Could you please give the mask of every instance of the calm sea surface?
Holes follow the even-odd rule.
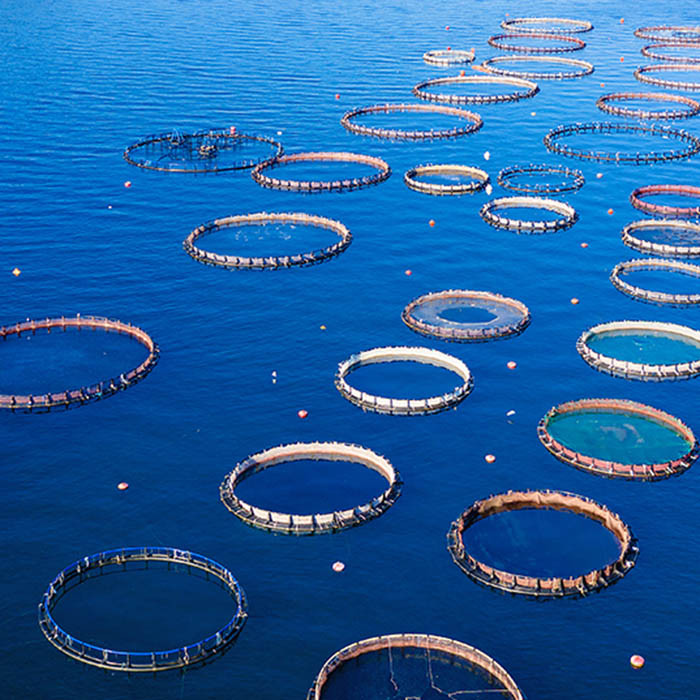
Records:
[[[620,120],[596,109],[595,98],[611,91],[663,91],[635,81],[632,70],[647,63],[633,29],[653,24],[698,24],[697,3],[548,1],[244,2],[240,0],[4,0],[0,5],[0,207],[2,324],[55,315],[95,314],[130,321],[149,332],[163,350],[160,363],[142,383],[97,405],[46,415],[0,415],[2,441],[0,639],[3,698],[139,700],[303,697],[324,661],[338,648],[367,636],[403,632],[436,633],[472,644],[500,661],[529,698],[678,699],[694,697],[700,684],[697,590],[700,562],[697,534],[700,466],[670,481],[638,484],[597,478],[559,463],[538,443],[536,423],[552,405],[582,397],[628,398],[662,408],[700,431],[699,381],[650,384],[613,378],[588,368],[574,350],[579,333],[596,323],[624,319],[663,320],[700,328],[700,310],[645,305],[616,291],[607,278],[616,262],[640,256],[620,243],[621,227],[645,216],[628,203],[629,192],[643,184],[697,183],[699,158],[650,166],[599,164],[553,156],[541,142],[548,130],[563,122]],[[250,618],[233,650],[204,669],[139,677],[93,669],[66,658],[45,640],[37,624],[37,606],[50,579],[81,556],[118,546],[165,545],[202,553],[229,567],[248,593]],[[478,497],[521,488],[559,488],[592,497],[620,514],[640,540],[639,564],[625,579],[597,596],[540,604],[477,587],[450,560],[444,541],[450,522]],[[579,17],[594,22],[585,49],[569,56],[593,62],[596,73],[580,80],[543,80],[534,99],[471,108],[485,120],[478,133],[450,141],[390,142],[352,135],[338,123],[345,110],[375,103],[413,101],[412,85],[460,70],[427,66],[420,57],[431,48],[475,49],[480,60],[499,54],[486,43],[506,14]],[[220,504],[217,486],[238,461],[264,448],[299,440],[353,441],[387,456],[406,481],[402,497],[383,517],[341,534],[306,538],[282,537],[247,528]],[[260,188],[245,171],[212,177],[143,172],[122,160],[123,149],[147,133],[228,126],[280,138],[287,152],[341,150],[381,156],[394,170],[388,182],[360,191],[309,196]],[[173,573],[145,572],[90,581],[65,595],[55,616],[70,634],[117,649],[178,646],[206,636],[230,617],[231,601],[213,584]],[[587,180],[580,192],[563,196],[581,216],[573,228],[551,235],[525,236],[487,226],[477,212],[490,196],[432,197],[409,190],[401,180],[407,168],[432,161],[485,167],[494,182],[492,197],[507,195],[495,182],[499,169],[521,162],[580,166]],[[272,272],[229,272],[195,263],[180,247],[190,230],[217,217],[257,211],[300,211],[341,220],[355,236],[346,252],[321,266]],[[366,414],[342,398],[332,384],[337,363],[357,351],[390,344],[423,345],[452,353],[467,363],[475,377],[475,390],[456,410],[434,416],[406,418]],[[121,373],[143,359],[139,346],[122,337],[75,333],[0,344],[0,393],[57,390]],[[457,346],[418,336],[400,321],[402,307],[419,294],[448,288],[488,290],[520,299],[530,307],[533,322],[522,336],[501,342]],[[355,467],[312,463],[247,481],[250,502],[305,512],[370,500],[384,486]],[[596,560],[578,518],[549,519],[532,530],[516,517],[489,546],[486,521],[478,536],[499,561],[582,574]],[[331,243],[333,233],[269,227],[205,238],[218,253],[289,253]],[[438,371],[371,368],[353,375],[359,387],[406,396],[427,396],[455,386]],[[658,141],[628,134],[610,140],[614,151],[658,147]],[[364,122],[414,128],[432,123],[406,115],[384,115]],[[568,137],[569,143],[604,149],[603,136]],[[553,527],[573,545],[547,548]],[[694,119],[665,124],[700,135]],[[628,666],[633,652],[648,659],[641,672]],[[609,543],[602,543],[600,565],[610,559]],[[335,559],[347,564],[342,575],[330,570]],[[441,116],[433,126],[454,126]]]

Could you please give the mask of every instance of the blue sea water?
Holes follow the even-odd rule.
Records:
[[[591,370],[574,351],[577,336],[595,323],[624,318],[669,321],[700,328],[699,310],[645,306],[618,293],[607,279],[614,264],[632,256],[619,239],[622,226],[643,216],[628,203],[629,192],[643,184],[697,183],[698,159],[643,166],[583,162],[551,155],[541,141],[560,122],[615,120],[594,107],[599,94],[618,91],[655,91],[633,79],[633,68],[647,63],[633,28],[656,24],[698,24],[696,3],[640,3],[462,1],[244,3],[239,0],[70,0],[6,0],[0,4],[1,283],[3,323],[56,315],[97,314],[132,322],[150,333],[163,350],[160,363],[142,383],[101,403],[61,413],[0,416],[3,444],[0,526],[6,572],[0,584],[2,697],[39,699],[302,698],[322,664],[337,649],[367,636],[399,632],[435,633],[471,643],[499,660],[530,698],[688,698],[700,684],[696,580],[700,574],[695,514],[700,488],[695,468],[670,481],[638,484],[600,479],[560,464],[540,445],[534,428],[550,406],[585,396],[630,398],[667,410],[700,430],[696,381],[657,384],[626,381]],[[82,556],[112,547],[162,544],[203,553],[230,568],[248,593],[250,618],[233,650],[204,669],[145,677],[103,672],[69,660],[43,638],[36,621],[37,604],[55,573]],[[477,587],[454,566],[444,546],[449,523],[469,504],[492,493],[521,488],[559,488],[590,496],[622,515],[640,541],[637,567],[615,586],[589,598],[539,604]],[[420,56],[433,48],[475,48],[479,60],[498,54],[486,44],[505,15],[585,17],[596,25],[575,57],[593,62],[596,73],[580,80],[540,81],[540,94],[520,102],[473,107],[485,121],[480,132],[453,141],[389,142],[352,135],[338,121],[351,107],[390,102],[416,102],[410,88],[421,80],[458,73],[458,69],[428,67]],[[266,447],[301,439],[358,442],[388,457],[406,480],[402,496],[384,516],[341,534],[307,538],[281,537],[245,527],[218,502],[218,485],[238,461]],[[147,133],[228,126],[281,139],[287,152],[341,150],[381,156],[394,172],[382,185],[353,192],[308,196],[260,188],[245,171],[211,177],[142,172],[123,161],[121,151]],[[64,627],[115,647],[134,638],[164,645],[190,642],[231,617],[231,600],[173,572],[173,584],[151,577],[114,576],[71,590],[55,611]],[[581,215],[574,227],[550,236],[522,236],[485,225],[477,212],[490,196],[433,197],[411,191],[401,181],[406,169],[427,161],[476,165],[490,172],[494,197],[511,194],[495,185],[498,170],[514,163],[542,162],[582,168],[587,182],[579,192],[563,196]],[[216,217],[266,210],[307,212],[341,220],[355,236],[348,250],[322,266],[265,273],[231,272],[197,264],[180,247],[190,230]],[[337,363],[356,351],[388,344],[423,345],[453,353],[470,365],[475,389],[456,410],[428,417],[402,418],[365,413],[342,398],[332,384]],[[406,302],[423,293],[446,288],[489,290],[522,300],[531,309],[532,325],[517,339],[472,345],[446,344],[414,334],[399,319]],[[9,340],[2,347],[1,391],[33,390],[33,381],[92,381],[140,362],[141,348],[121,337],[97,345],[48,344],[53,335],[37,339],[35,355],[10,356],[36,342]],[[658,146],[658,141],[628,134],[609,139],[610,150]],[[381,115],[374,124],[443,127],[445,123]],[[648,658],[642,672],[628,667],[633,652]],[[580,136],[575,143],[603,149],[602,139]],[[672,125],[700,135],[696,119]],[[335,559],[347,564],[342,575],[330,570]],[[101,597],[112,618],[97,617]],[[363,499],[375,495],[376,484],[366,483]],[[71,367],[54,364],[59,351]],[[577,536],[573,522],[561,537]],[[296,485],[303,494],[311,472]]]

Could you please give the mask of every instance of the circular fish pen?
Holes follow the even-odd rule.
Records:
[[[521,334],[530,324],[530,313],[528,308],[520,301],[491,292],[467,290],[448,290],[424,294],[410,302],[404,309],[401,316],[404,323],[412,330],[423,335],[450,341],[465,342],[479,342],[510,337]],[[443,314],[449,310],[463,310],[465,309],[481,309],[491,314],[493,318],[485,322],[461,322],[448,319]]]
[[[630,529],[618,515],[591,499],[562,491],[543,490],[539,491],[512,491],[476,501],[453,522],[447,536],[449,551],[455,564],[472,580],[484,586],[511,593],[541,598],[552,598],[570,596],[580,597],[603,589],[624,577],[635,564],[639,552],[636,541]],[[555,577],[535,577],[499,570],[476,559],[466,550],[463,539],[464,532],[481,520],[496,514],[525,509],[551,509],[578,514],[597,522],[611,532],[618,542],[619,556],[613,562],[584,574],[567,578]]]
[[[695,43],[700,42],[700,26],[680,26],[658,25],[657,26],[641,27],[635,30],[634,36],[652,41],[664,42],[668,44],[675,43]]]
[[[466,64],[473,62],[475,55],[474,50],[459,50],[447,49],[445,50],[431,50],[424,53],[422,58],[424,62],[430,65],[446,67],[451,65]]]
[[[695,257],[700,256],[700,225],[694,223],[672,219],[666,219],[652,220],[646,219],[630,223],[622,229],[622,240],[625,245],[642,253],[666,255],[676,257]],[[644,238],[641,232],[655,231],[667,230],[673,232],[675,238],[663,240],[651,240]]]
[[[557,166],[529,164],[510,166],[501,170],[498,175],[497,181],[500,186],[506,189],[539,195],[544,194],[555,194],[565,192],[575,192],[585,184],[584,174],[579,169],[573,169],[563,166]],[[519,183],[518,179],[526,178],[533,175],[538,177],[549,175],[561,176],[561,181],[550,183]]]
[[[502,21],[500,25],[505,30],[514,32],[525,33],[531,33],[535,31],[539,33],[556,34],[565,34],[584,33],[592,30],[593,26],[591,22],[583,20],[565,18],[549,17],[521,17]],[[532,25],[544,25],[533,30]]]
[[[677,63],[672,65],[656,64],[639,67],[634,71],[634,75],[639,81],[661,87],[673,89],[693,91],[700,90],[700,81],[688,81],[674,80],[670,78],[659,78],[656,74],[671,74],[681,72],[693,72],[700,73],[700,66],[694,63],[684,64]]]
[[[665,127],[623,124],[609,122],[595,123],[579,123],[559,126],[549,131],[544,138],[544,144],[549,151],[565,156],[597,161],[620,162],[642,164],[675,160],[689,158],[700,151],[700,139],[686,131],[669,129]],[[574,149],[559,141],[563,137],[578,134],[621,134],[619,133],[650,134],[666,140],[674,140],[686,145],[682,150],[676,150],[637,152],[615,152],[595,150]]]
[[[700,187],[687,185],[647,185],[635,189],[630,196],[630,203],[637,209],[656,216],[684,218],[700,218],[700,206],[688,207],[661,205],[646,201],[645,197],[660,195],[673,195],[700,198]]]
[[[617,377],[646,381],[664,381],[686,379],[697,376],[700,372],[700,331],[679,324],[645,321],[616,321],[599,324],[585,331],[577,340],[576,347],[579,354],[594,369]],[[662,362],[656,363],[631,361],[610,356],[592,348],[589,344],[598,340],[615,341],[622,337],[654,338],[659,344],[663,343],[664,354],[668,354],[668,345],[676,345],[679,353],[686,350],[685,346],[689,346],[694,350],[680,362]]]
[[[385,414],[406,416],[438,413],[456,406],[468,396],[473,387],[473,378],[466,364],[452,355],[424,347],[388,346],[360,352],[339,363],[335,378],[335,386],[344,398],[366,411]],[[448,370],[459,376],[463,383],[449,392],[427,398],[403,399],[384,397],[358,390],[348,383],[347,376],[360,367],[391,362],[412,362],[430,365]]]
[[[338,191],[353,190],[381,183],[391,175],[391,169],[385,161],[377,157],[361,154],[345,152],[307,152],[279,157],[273,161],[259,164],[252,171],[252,177],[261,186],[274,189],[311,193],[326,191]],[[292,163],[305,163],[307,162],[336,162],[360,164],[376,169],[376,174],[359,177],[334,180],[294,180],[275,178],[265,173]]]
[[[56,330],[66,331],[70,329],[102,331],[126,335],[144,346],[148,352],[146,359],[136,367],[119,375],[99,382],[74,389],[66,389],[62,391],[28,395],[0,394],[0,409],[7,409],[13,412],[46,412],[55,408],[68,408],[93,402],[106,398],[126,389],[144,379],[158,362],[160,352],[158,346],[145,331],[128,323],[96,316],[79,316],[73,317],[49,318],[41,320],[30,320],[13,325],[0,327],[0,338],[4,341],[13,336],[20,338],[24,334],[34,334],[38,331],[45,331],[49,333]]]
[[[446,697],[453,698],[461,694],[496,693],[512,700],[524,700],[524,696],[514,681],[504,668],[488,655],[472,646],[449,638],[423,634],[393,634],[365,639],[351,644],[334,653],[323,665],[308,692],[306,700],[322,700],[327,683],[332,682],[334,673],[350,662],[356,663],[365,655],[386,651],[390,685],[394,691],[392,697],[411,699],[416,697],[400,691],[400,683],[396,680],[394,654],[412,656],[421,651],[425,658],[428,688],[421,697]],[[477,672],[486,679],[490,687],[484,690],[476,689],[449,691],[436,685],[441,681],[440,674],[432,669],[442,663],[454,667],[462,666]]]
[[[194,259],[205,264],[232,269],[277,269],[298,266],[307,266],[326,261],[342,253],[352,243],[352,236],[349,230],[340,222],[329,218],[301,213],[271,213],[262,212],[252,214],[231,216],[218,219],[205,223],[191,232],[183,243],[184,250]],[[203,249],[194,244],[199,239],[227,228],[254,225],[264,225],[269,223],[295,224],[327,229],[335,233],[341,239],[329,246],[315,250],[290,255],[250,257],[216,254]]]
[[[526,55],[517,55],[513,56],[495,56],[482,62],[481,67],[487,72],[501,75],[535,80],[544,79],[556,80],[581,78],[594,72],[594,67],[591,63],[582,60],[563,57]],[[543,71],[521,70],[499,67],[513,62],[518,63],[529,63],[539,65],[543,63],[554,63],[559,66],[572,66],[574,70],[562,70],[551,72]]]
[[[84,557],[62,570],[49,585],[39,605],[39,625],[47,640],[61,652],[80,662],[112,671],[133,672],[154,672],[202,665],[221,656],[222,652],[232,644],[242,629],[247,619],[247,605],[244,591],[231,573],[220,564],[206,557],[192,552],[165,547],[140,547],[110,550]],[[93,577],[155,567],[176,570],[178,566],[186,569],[189,574],[199,574],[216,582],[228,591],[236,606],[233,616],[224,626],[205,639],[180,648],[147,652],[119,651],[93,645],[77,639],[69,634],[56,623],[52,614],[56,604],[65,593]]]
[[[518,78],[470,75],[472,76],[455,76],[432,79],[421,82],[412,88],[412,93],[420,99],[435,102],[458,104],[486,104],[516,101],[532,97],[539,92],[539,88],[535,82]],[[511,92],[496,94],[459,95],[455,94],[432,92],[426,89],[444,85],[503,85],[522,89]]]
[[[560,461],[582,470],[601,476],[631,480],[654,481],[681,474],[693,464],[698,456],[698,445],[692,430],[681,421],[668,413],[634,401],[614,399],[585,399],[563,403],[550,409],[540,421],[537,429],[538,437],[546,449]],[[659,460],[652,462],[638,462],[622,457],[623,449],[615,450],[617,459],[597,457],[590,453],[590,442],[596,439],[596,449],[603,451],[619,432],[623,431],[636,433],[639,442],[642,426],[646,426],[657,435],[666,433],[673,438],[673,455],[668,459],[670,449],[658,450],[654,456]],[[579,445],[569,437],[574,425],[580,434],[583,452],[575,449]],[[558,425],[570,426],[564,437],[556,438],[561,429]],[[610,426],[601,425],[607,416],[612,422]],[[630,424],[624,427],[619,425],[620,420],[629,420]],[[592,422],[592,427],[586,430],[586,421]],[[628,447],[624,452],[629,453]]]
[[[641,54],[654,60],[665,61],[674,63],[695,64],[700,63],[700,56],[679,56],[661,52],[656,49],[681,48],[686,48],[696,50],[700,47],[700,43],[688,42],[684,42],[672,43],[667,42],[663,43],[656,43],[645,46],[641,50]]]
[[[519,233],[527,233],[538,234],[552,232],[569,228],[577,221],[578,215],[575,209],[564,202],[546,198],[523,196],[513,196],[494,199],[484,204],[481,208],[479,213],[484,221],[493,227],[517,231]],[[549,220],[523,220],[502,216],[495,212],[511,208],[522,208],[546,210],[558,214],[560,218]]]
[[[639,300],[652,303],[677,306],[684,306],[700,304],[700,294],[680,294],[657,291],[643,288],[629,283],[622,279],[622,275],[639,270],[656,272],[661,271],[675,272],[689,277],[700,278],[700,266],[678,261],[652,258],[632,260],[619,263],[613,269],[610,276],[610,281],[620,291]]]
[[[467,135],[478,131],[483,125],[483,121],[478,114],[465,110],[452,107],[433,105],[407,104],[385,104],[359,108],[346,112],[341,119],[341,125],[353,133],[378,138],[389,139],[418,140],[452,138]],[[384,113],[405,113],[428,113],[452,116],[469,123],[465,126],[443,129],[417,130],[406,130],[365,126],[351,121],[362,115]]]
[[[587,45],[583,40],[573,37],[542,32],[532,33],[521,33],[503,34],[491,36],[488,40],[489,45],[499,50],[525,53],[546,54],[564,53],[581,50]],[[563,43],[563,46],[543,46],[515,45],[511,44],[503,40],[514,39],[541,39],[547,41],[558,41]]]
[[[278,534],[307,535],[335,532],[360,525],[381,515],[391,507],[400,496],[402,483],[400,476],[387,459],[364,447],[358,445],[334,442],[313,442],[283,445],[265,450],[248,457],[236,465],[235,469],[227,475],[220,487],[220,497],[227,509],[248,525]],[[344,461],[359,464],[380,474],[388,482],[388,487],[378,496],[368,502],[346,510],[305,515],[275,512],[246,503],[235,494],[236,487],[243,481],[266,469],[300,460]]]
[[[484,189],[489,182],[489,175],[484,170],[471,166],[444,164],[429,164],[413,167],[404,174],[404,182],[410,189],[432,195],[458,195],[477,192]],[[472,181],[446,184],[431,182],[419,179],[424,176],[443,176],[472,178]]]
[[[700,102],[686,97],[660,93],[613,93],[599,97],[595,105],[602,111],[619,116],[641,119],[679,119],[692,117],[700,112]],[[664,102],[683,106],[683,109],[649,110],[620,106],[616,103],[639,100]]]
[[[283,152],[283,147],[278,141],[266,136],[240,133],[233,127],[222,129],[210,129],[197,131],[188,134],[175,131],[148,136],[131,145],[124,151],[123,156],[127,163],[143,169],[165,172],[196,173],[223,172],[251,168],[260,163],[268,162],[280,156]],[[268,154],[256,157],[240,157],[238,152],[257,144],[268,145]]]

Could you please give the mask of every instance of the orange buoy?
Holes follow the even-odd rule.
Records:
[[[508,369],[514,370],[517,366],[517,364],[516,362],[511,360],[512,361],[508,361],[507,365]]]
[[[120,482],[117,486],[118,490],[123,491],[127,490],[129,488],[129,484],[126,482]]]
[[[624,24],[625,21],[624,18],[620,18],[620,24]]]
[[[601,82],[600,85],[601,87],[605,87],[605,83],[603,82]]]
[[[435,221],[432,219],[430,220],[429,221],[429,225],[432,227],[436,226],[435,225]]]
[[[574,297],[574,298],[571,299],[571,303],[572,305],[576,305],[579,304],[579,299]]]
[[[320,325],[320,329],[322,330],[326,330],[326,325]]]
[[[460,70],[459,76],[460,75],[462,77],[466,75],[465,70]]]
[[[624,57],[620,57],[620,62],[624,62]]]
[[[130,188],[132,185],[131,181],[125,181],[124,183],[124,187],[126,188]]]
[[[332,564],[332,570],[337,573],[341,572],[345,569],[345,565],[342,561],[337,561]]]
[[[340,99],[340,96],[337,92],[335,95],[335,99],[338,100]]]
[[[580,244],[581,248],[587,248],[589,244],[587,242],[583,242]]]
[[[450,51],[451,51],[451,46],[447,46],[447,50]]]
[[[484,460],[488,463],[492,463],[496,461],[496,457],[495,456],[491,454],[486,454]]]
[[[17,277],[21,274],[21,270],[19,268],[15,267],[12,271],[12,274],[16,277]]]
[[[445,25],[445,30],[448,31],[450,30],[450,26],[448,24],[446,27]]]
[[[638,669],[642,668],[645,664],[645,660],[643,656],[637,654],[630,656],[630,664],[633,668]]]
[[[607,215],[612,215],[614,212],[613,208],[609,208],[607,212],[609,214]]]
[[[603,177],[603,173],[600,172],[596,174],[596,178],[599,179],[601,179]]]
[[[308,415],[308,411],[304,410],[305,409],[300,409],[297,413],[298,417],[301,419],[305,419]]]
[[[412,274],[412,270],[408,269],[404,271],[406,276],[411,276]]]

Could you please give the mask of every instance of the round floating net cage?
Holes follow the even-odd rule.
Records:
[[[489,182],[489,175],[483,170],[475,167],[455,164],[429,164],[413,167],[404,174],[404,182],[410,189],[432,195],[458,195],[477,192],[484,189]],[[432,182],[420,178],[431,177],[449,178],[454,181],[444,183]],[[464,178],[471,178],[465,182]]]
[[[584,399],[564,403],[550,409],[537,425],[538,437],[546,449],[558,460],[582,470],[606,477],[647,481],[660,480],[683,473],[694,463],[698,455],[698,445],[692,430],[681,421],[668,413],[637,402],[615,399]],[[651,458],[640,461],[635,460],[643,449]],[[635,443],[632,450],[626,440],[628,435]],[[649,440],[658,443],[647,446]]]
[[[385,161],[377,157],[361,154],[345,152],[308,152],[283,156],[273,161],[259,164],[252,171],[252,177],[260,185],[268,188],[309,193],[328,191],[340,191],[357,189],[381,183],[391,175],[391,169]],[[359,177],[330,180],[301,180],[281,179],[268,174],[286,165],[307,162],[336,162],[357,164],[375,169],[376,173]]]
[[[639,81],[661,87],[674,89],[695,91],[700,90],[700,66],[694,63],[684,64],[679,63],[671,65],[656,64],[640,67],[634,71],[634,75]],[[672,77],[674,73],[683,73],[693,72],[698,74],[698,81],[676,80]],[[658,77],[661,73],[670,77]]]
[[[695,43],[700,42],[700,26],[680,26],[658,25],[657,26],[641,27],[635,30],[634,35],[639,38],[667,43]]]
[[[220,497],[227,509],[248,525],[278,534],[307,535],[335,532],[360,525],[381,515],[393,505],[400,496],[402,482],[399,474],[387,459],[364,447],[358,445],[334,442],[314,442],[283,445],[265,450],[250,456],[238,464],[226,477],[220,487]],[[303,515],[275,512],[246,503],[235,494],[236,487],[243,481],[266,469],[300,460],[317,460],[356,463],[376,472],[386,480],[388,485],[385,491],[368,502],[349,509],[327,513],[319,513]]]
[[[432,79],[420,83],[413,87],[412,91],[415,96],[423,100],[435,102],[458,104],[486,104],[502,102],[516,101],[532,97],[539,92],[539,88],[535,82],[518,78],[469,75],[471,76],[455,76]],[[514,91],[495,94],[485,94],[463,95],[433,92],[429,89],[444,85],[470,85],[480,86],[501,85],[518,88]]]
[[[519,594],[539,598],[551,598],[569,596],[580,597],[603,589],[625,576],[634,565],[639,552],[636,541],[630,529],[618,515],[612,512],[605,506],[585,497],[561,491],[545,490],[541,491],[510,491],[477,501],[464,511],[457,520],[453,522],[447,536],[449,551],[455,564],[472,580],[484,586],[515,594]],[[466,549],[463,538],[464,533],[479,521],[500,513],[525,509],[551,509],[578,514],[597,522],[611,532],[618,542],[619,556],[613,561],[600,568],[581,575],[566,578],[558,577],[537,577],[499,570],[476,559]]]
[[[145,331],[128,323],[96,316],[79,316],[73,317],[48,318],[41,320],[29,320],[12,325],[0,327],[0,337],[4,342],[9,338],[45,332],[50,333],[57,330],[66,331],[71,329],[100,331],[121,334],[129,337],[143,345],[148,351],[147,358],[137,366],[114,377],[81,387],[37,394],[20,395],[16,394],[0,394],[0,409],[5,409],[15,412],[46,412],[52,409],[65,409],[90,403],[106,398],[126,389],[144,379],[157,364],[160,352],[158,346]]]
[[[123,154],[124,159],[130,164],[143,169],[167,172],[192,173],[222,172],[251,168],[260,163],[269,161],[283,154],[282,144],[269,137],[241,133],[234,127],[201,130],[190,133],[184,133],[177,130],[145,137],[128,147]]]
[[[646,201],[645,197],[652,197],[658,195],[667,195],[700,198],[700,187],[687,185],[647,185],[635,189],[630,196],[632,206],[647,213],[658,216],[685,218],[700,218],[700,206],[688,207],[662,205]]]
[[[520,301],[491,292],[467,290],[446,290],[423,295],[410,302],[402,311],[402,320],[409,328],[423,335],[450,341],[465,342],[479,342],[510,337],[521,334],[530,324],[530,310]],[[473,309],[485,311],[493,317],[487,321],[470,322],[452,320],[445,317],[446,312],[453,313]]]
[[[700,55],[696,56],[688,55],[675,55],[666,51],[670,48],[676,48],[689,49],[697,52],[700,48],[700,43],[694,42],[682,42],[672,43],[666,42],[664,43],[656,43],[645,46],[641,50],[641,54],[651,59],[676,63],[695,64],[700,63]]]
[[[445,50],[431,50],[424,53],[422,58],[425,63],[432,65],[445,67],[450,65],[467,64],[473,62],[475,55],[474,50],[457,50],[447,49]]]
[[[549,131],[544,138],[544,143],[549,151],[565,156],[597,161],[621,162],[636,164],[643,164],[689,158],[700,151],[700,139],[686,131],[669,129],[665,127],[612,123],[579,123],[559,126]],[[629,152],[575,149],[561,142],[561,138],[578,134],[644,134],[657,136],[666,141],[677,141],[683,145],[683,149],[674,149],[662,151]]]
[[[658,291],[644,288],[630,283],[623,279],[625,275],[637,271],[643,271],[677,273],[684,276],[696,279],[700,278],[700,266],[680,261],[653,258],[632,260],[619,263],[613,269],[610,276],[611,283],[620,291],[639,300],[651,303],[676,306],[684,306],[700,304],[700,293],[674,293]]]
[[[590,21],[565,18],[549,17],[521,17],[502,21],[500,26],[507,31],[529,34],[534,32],[552,34],[569,34],[589,32],[594,28]]]
[[[49,585],[39,605],[39,625],[47,640],[61,652],[80,662],[112,671],[133,672],[152,672],[198,666],[218,658],[236,639],[247,619],[247,605],[244,591],[231,573],[220,564],[207,557],[187,551],[161,546],[155,547],[124,548],[106,551],[84,557],[62,570]],[[229,593],[235,604],[234,614],[224,626],[205,639],[180,648],[145,652],[135,651],[119,651],[93,645],[75,638],[58,625],[52,614],[57,603],[64,594],[89,579],[105,575],[154,568],[197,574],[218,584]]]
[[[334,685],[344,683],[340,679],[350,667],[354,673],[361,674],[362,685],[375,683],[365,690],[371,700],[389,697],[410,700],[426,699],[499,696],[513,700],[524,700],[523,694],[506,670],[487,654],[465,643],[442,637],[423,634],[392,634],[362,640],[351,644],[334,653],[324,664],[315,679],[307,695],[307,700],[332,700]],[[418,663],[423,667],[418,674],[413,667]],[[358,681],[347,680],[350,685],[357,686]],[[388,673],[389,687],[385,687]],[[363,662],[368,665],[363,670]]]
[[[694,116],[700,112],[700,102],[686,97],[662,93],[614,93],[601,96],[596,102],[596,106],[605,112],[619,116],[641,119],[675,119],[688,118]],[[648,110],[620,105],[621,102],[650,101],[670,103],[682,107],[679,109]]]
[[[622,240],[624,244],[633,249],[643,253],[666,255],[674,257],[695,257],[700,256],[700,225],[690,222],[673,219],[660,219],[654,220],[646,219],[633,222],[624,227],[622,231]]]
[[[696,376],[700,373],[700,331],[679,324],[644,321],[617,321],[599,324],[585,331],[576,342],[577,350],[583,359],[596,370],[615,376],[645,381],[662,381],[686,379]],[[602,340],[606,345],[612,343],[612,351],[639,359],[647,359],[639,357],[643,349],[638,346],[643,343],[647,345],[648,354],[662,358],[661,362],[639,361],[614,357],[591,347],[591,343],[599,346]],[[682,361],[668,362],[675,354]],[[630,338],[636,339],[636,343],[629,344]]]
[[[555,194],[565,192],[575,192],[585,184],[584,174],[579,169],[573,169],[563,166],[555,166],[536,164],[527,165],[517,165],[506,167],[499,172],[497,181],[500,186],[506,189],[539,195],[544,194]],[[558,181],[550,182],[532,182],[532,178],[541,178],[550,175],[559,177]]]
[[[473,387],[473,379],[467,365],[452,355],[424,347],[388,346],[360,352],[339,363],[335,378],[335,386],[344,398],[366,411],[401,416],[431,414],[441,412],[456,406],[468,396]],[[449,392],[426,398],[404,399],[384,397],[371,394],[352,387],[347,380],[348,375],[363,366],[392,362],[412,362],[430,365],[448,370],[460,377],[462,383]]]
[[[575,209],[566,203],[551,199],[525,196],[514,196],[498,198],[484,204],[480,210],[480,215],[485,222],[494,227],[516,231],[520,233],[538,234],[552,232],[569,228],[577,221],[578,215]],[[512,208],[540,209],[559,215],[557,219],[524,220],[502,216],[496,212]]]
[[[527,55],[514,55],[512,56],[495,56],[482,62],[481,66],[486,72],[502,75],[536,80],[543,79],[549,79],[554,80],[580,78],[593,73],[594,67],[591,63],[582,60],[563,57]],[[514,63],[527,63],[536,65],[547,64],[554,64],[560,67],[568,66],[574,68],[567,70],[545,71],[525,70],[506,67]]]
[[[205,223],[191,232],[183,243],[184,250],[195,260],[209,265],[231,269],[276,269],[317,264],[333,258],[341,253],[350,245],[352,238],[350,231],[340,222],[329,218],[301,213],[273,213],[261,212],[252,214],[231,216],[218,219]],[[210,252],[196,245],[199,239],[226,229],[255,225],[262,226],[267,224],[287,224],[316,227],[331,230],[341,239],[335,243],[319,249],[288,255],[264,256],[251,257],[230,255],[223,255]]]
[[[343,127],[356,134],[386,139],[418,140],[452,138],[467,135],[478,131],[483,125],[483,121],[478,114],[465,110],[452,107],[433,105],[409,104],[385,104],[359,108],[346,112],[340,120]],[[465,126],[456,127],[445,129],[411,130],[376,127],[359,124],[353,120],[366,114],[411,113],[444,115],[454,117],[467,122]]]
[[[488,44],[493,47],[500,50],[524,53],[547,54],[565,53],[584,49],[586,44],[583,40],[573,37],[543,32],[538,33],[534,32],[525,34],[521,32],[516,33],[504,34],[491,36],[488,40]],[[556,41],[561,42],[561,46],[533,46],[528,44],[520,45],[509,43],[509,39],[521,40],[525,38],[530,39],[539,39],[548,42],[552,42]]]

